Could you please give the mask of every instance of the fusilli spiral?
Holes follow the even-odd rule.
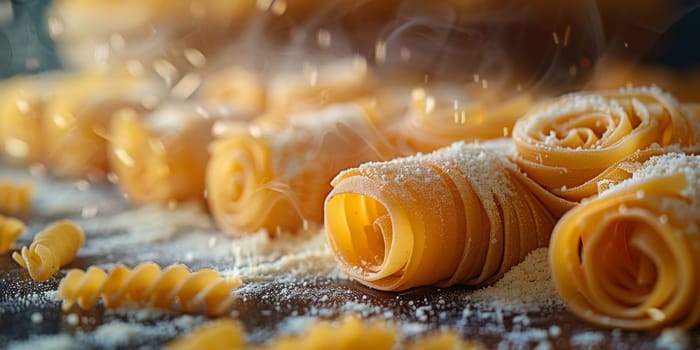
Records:
[[[0,213],[3,213],[11,215],[17,215],[28,214],[31,209],[31,197],[34,190],[34,186],[32,182],[27,182],[20,184],[11,183],[11,182],[0,181]]]
[[[63,310],[67,310],[75,304],[84,309],[92,308],[101,297],[106,308],[116,308],[123,304],[148,305],[159,308],[169,308],[174,306],[182,312],[191,313],[201,312],[208,315],[220,315],[228,312],[233,302],[231,292],[242,283],[239,278],[225,278],[215,271],[207,268],[192,273],[185,265],[172,265],[162,270],[159,265],[152,262],[145,262],[132,269],[123,265],[118,266],[108,273],[100,268],[92,266],[85,271],[77,269],[69,271],[59,286],[59,295],[63,302]]]
[[[61,267],[66,265],[72,261],[76,255],[78,250],[83,244],[85,240],[84,232],[74,223],[68,220],[61,220],[48,227],[43,231],[37,234],[29,247],[22,247],[21,253],[15,252],[12,256],[13,260],[29,272],[31,278],[37,281],[43,281],[47,280],[58,271]]]
[[[11,249],[11,248],[17,239],[26,229],[26,228],[23,222],[17,219],[8,217],[4,217],[0,215],[0,254],[4,253]]]

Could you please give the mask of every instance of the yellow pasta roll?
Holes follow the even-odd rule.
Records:
[[[210,208],[220,228],[233,235],[265,228],[272,234],[278,229],[295,230],[302,227],[304,220],[321,223],[323,215],[323,201],[330,188],[329,182],[338,171],[371,160],[389,159],[394,156],[394,149],[386,142],[381,131],[381,123],[370,108],[365,108],[357,104],[340,104],[319,111],[292,118],[288,126],[281,128],[253,128],[246,132],[233,131],[220,137],[210,146],[211,158],[208,165],[206,187]]]
[[[13,246],[18,237],[24,233],[26,229],[25,224],[21,221],[17,219],[9,217],[5,217],[0,215],[0,255],[10,250]]]
[[[55,87],[61,83],[63,75],[55,72],[27,76],[20,76],[9,79],[3,82],[0,87],[0,147],[4,154],[4,158],[11,162],[25,165],[42,161],[45,151],[42,138],[43,118],[46,102],[50,99]]]
[[[422,285],[450,286],[455,284],[480,285],[494,281],[519,262],[533,249],[547,245],[555,219],[544,204],[530,189],[537,186],[527,179],[508,158],[512,145],[507,139],[481,144],[467,144],[459,142],[429,154],[394,159],[388,162],[366,163],[357,168],[345,170],[332,180],[333,190],[325,200],[325,227],[329,243],[344,272],[361,283],[376,289],[398,291]]]
[[[588,92],[569,95],[535,107],[516,123],[513,134],[518,153],[517,163],[531,178],[554,193],[566,199],[577,201],[596,194],[598,177],[611,167],[637,152],[653,146],[664,148],[674,146],[686,150],[697,149],[700,138],[700,126],[698,117],[679,105],[673,97],[656,88],[635,88],[615,91]]]
[[[145,80],[118,73],[109,73],[87,71],[78,73],[58,91],[46,108],[44,128],[44,141],[46,149],[45,161],[50,170],[58,176],[73,177],[100,176],[108,172],[107,142],[106,138],[111,117],[118,110],[128,107],[143,109],[142,103],[162,98],[163,90],[159,83],[152,80]]]
[[[222,319],[210,323],[197,329],[190,334],[182,338],[176,340],[168,344],[165,348],[167,350],[195,350],[199,349],[226,350],[242,349],[246,348],[246,340],[245,331],[242,325],[238,322],[231,319]]]
[[[32,195],[34,191],[34,184],[31,182],[26,182],[19,184],[0,180],[0,213],[3,213],[11,215],[26,215],[31,211],[32,205]]]
[[[202,313],[212,316],[224,314],[229,311],[233,301],[232,291],[242,283],[239,278],[223,278],[216,270],[204,269],[193,272],[183,265],[172,265],[162,270],[158,265],[152,262],[145,262],[131,269],[121,264],[108,273],[102,269],[92,266],[85,271],[77,269],[69,271],[59,285],[59,296],[63,301],[62,306],[63,310],[68,310],[75,304],[84,309],[93,308],[101,297],[106,308],[116,308],[125,304],[132,304],[138,306],[151,306],[159,308],[167,308],[176,307],[179,311],[189,313]]]
[[[116,175],[120,186],[128,196],[129,200],[136,204],[165,203],[171,201],[204,200],[205,170],[208,159],[208,144],[213,138],[211,128],[215,121],[227,117],[233,120],[239,116],[229,115],[227,108],[193,103],[171,103],[162,106],[155,111],[142,116],[132,109],[126,109],[117,113],[111,123],[108,152],[111,168]]]
[[[674,153],[650,158],[628,179],[612,187],[593,200],[586,201],[566,214],[555,227],[549,250],[553,281],[562,298],[574,314],[588,321],[602,326],[638,330],[671,327],[693,328],[700,322],[700,306],[697,302],[700,278],[700,157]]]
[[[420,88],[414,89],[411,94],[411,107],[401,131],[402,137],[408,148],[418,152],[430,152],[449,145],[457,141],[468,141],[494,139],[509,136],[516,120],[525,114],[532,103],[532,97],[527,94],[520,94],[510,97],[498,96],[498,94],[487,94],[482,92],[468,91],[463,87],[437,85],[426,89]]]
[[[68,220],[62,220],[53,224],[37,234],[29,247],[22,247],[21,253],[16,252],[11,256],[15,262],[28,271],[31,278],[36,281],[45,281],[58,272],[61,267],[70,263],[75,257],[80,247],[84,244],[85,238],[84,234],[79,226]]]

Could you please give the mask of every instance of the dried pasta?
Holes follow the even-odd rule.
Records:
[[[25,224],[21,221],[17,219],[9,217],[5,217],[0,215],[0,254],[3,254],[8,251],[12,248],[17,238],[25,232],[26,228]]]
[[[151,108],[149,101],[162,99],[164,91],[160,83],[131,76],[117,72],[110,73],[86,71],[78,73],[56,92],[55,96],[46,106],[43,135],[46,151],[45,161],[49,169],[53,174],[64,177],[103,176],[108,170],[107,143],[106,138],[110,119],[115,112],[123,108],[145,109],[144,104]]]
[[[325,201],[325,227],[329,243],[344,272],[365,285],[382,290],[398,291],[422,285],[450,286],[455,284],[478,285],[494,281],[536,248],[547,245],[555,217],[533,191],[537,186],[521,173],[507,156],[513,146],[507,139],[481,144],[467,144],[459,142],[430,154],[395,159],[389,162],[369,163],[342,172],[332,181],[333,189]]]
[[[222,319],[210,323],[197,329],[187,336],[178,339],[168,344],[165,348],[167,350],[195,350],[199,349],[222,350],[246,349],[246,340],[245,331],[242,325],[238,322],[231,319]]]
[[[120,187],[127,194],[130,201],[137,204],[166,203],[171,201],[204,200],[205,170],[209,156],[207,148],[212,138],[211,128],[216,120],[223,118],[236,119],[230,111],[213,106],[187,103],[170,103],[142,117],[134,109],[125,109],[116,114],[111,123],[108,152],[111,168],[117,176]],[[247,115],[243,114],[240,119]]]
[[[526,113],[532,102],[532,97],[527,94],[521,94],[510,97],[493,96],[482,93],[476,96],[469,96],[462,87],[436,86],[426,89],[414,89],[411,94],[411,108],[401,131],[406,147],[416,152],[430,152],[448,145],[457,141],[468,141],[494,139],[508,136],[516,120]]]
[[[256,115],[262,113],[265,107],[266,95],[265,87],[260,78],[250,71],[239,67],[229,67],[224,69],[214,71],[208,75],[206,79],[199,88],[196,97],[206,103],[223,105],[238,108],[242,112],[247,114]]]
[[[516,123],[513,134],[518,154],[516,161],[528,176],[557,195],[570,200],[577,201],[596,194],[599,180],[610,176],[611,169],[637,152],[651,147],[662,148],[676,147],[685,150],[697,150],[700,143],[700,118],[678,104],[673,97],[656,88],[635,88],[616,91],[589,92],[568,95],[536,107]]]
[[[350,315],[340,320],[336,325],[328,322],[319,322],[314,325],[301,336],[281,336],[274,339],[274,341],[264,348],[269,349],[281,350],[292,349],[345,349],[349,350],[354,349],[392,349],[397,339],[397,330],[380,322],[365,324],[358,316]]]
[[[63,301],[62,306],[63,310],[68,310],[75,304],[84,309],[93,308],[101,297],[106,308],[116,308],[124,304],[134,304],[138,306],[152,306],[158,308],[167,308],[176,307],[179,311],[187,313],[202,313],[212,316],[224,314],[229,311],[234,300],[231,292],[242,283],[239,278],[223,278],[216,270],[204,269],[192,272],[185,265],[172,265],[164,269],[152,262],[145,262],[131,269],[123,265],[119,265],[108,273],[102,269],[92,266],[85,271],[77,269],[69,271],[59,285],[59,296]]]
[[[26,215],[31,211],[32,203],[32,195],[34,191],[34,184],[30,182],[26,182],[21,184],[17,184],[5,181],[0,181],[0,213],[3,213],[11,215]]]
[[[649,158],[630,178],[608,189],[595,199],[583,203],[569,212],[558,222],[552,237],[549,253],[553,280],[561,296],[573,313],[590,322],[603,326],[627,329],[660,329],[666,327],[692,328],[700,323],[700,306],[696,301],[700,287],[700,157],[674,153]]]
[[[455,350],[459,349],[466,350],[479,350],[487,348],[477,343],[464,341],[460,335],[456,332],[451,330],[446,331],[440,331],[432,333],[409,342],[405,347],[408,350],[432,350],[451,349]]]
[[[80,227],[68,220],[62,220],[53,224],[37,234],[29,247],[22,247],[21,253],[15,252],[12,256],[13,260],[23,268],[27,270],[31,278],[36,281],[45,281],[58,272],[61,267],[66,265],[74,259],[79,249],[83,244],[85,240],[85,236]]]
[[[233,131],[220,137],[210,146],[211,158],[208,165],[206,187],[210,208],[220,228],[233,235],[243,232],[252,232],[263,228],[272,233],[279,229],[294,230],[302,227],[304,220],[320,223],[323,217],[323,201],[330,188],[329,182],[336,173],[345,168],[358,165],[364,161],[385,159],[393,156],[395,151],[386,141],[382,133],[381,122],[370,108],[364,108],[358,104],[341,104],[315,112],[292,118],[289,125],[283,128],[269,127],[254,128],[244,131]]]
[[[19,76],[4,81],[0,87],[0,133],[0,148],[4,154],[4,158],[11,162],[26,165],[42,161],[44,152],[42,137],[43,117],[45,106],[56,86],[60,84],[63,74],[51,72],[30,76]]]
[[[317,67],[306,67],[299,73],[281,73],[271,79],[268,90],[267,107],[267,114],[274,118],[284,117],[305,111],[314,110],[338,103],[350,102],[367,96],[375,90],[374,78],[365,61],[359,58],[339,59]]]

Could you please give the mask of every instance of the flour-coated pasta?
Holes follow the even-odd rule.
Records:
[[[225,278],[212,269],[203,269],[193,272],[183,265],[172,265],[161,270],[160,266],[152,262],[146,262],[132,268],[122,265],[116,267],[109,272],[94,266],[89,267],[86,271],[75,269],[68,272],[59,286],[59,295],[62,300],[63,310],[68,310],[75,304],[84,309],[93,308],[101,297],[106,308],[115,308],[125,304],[166,308],[176,307],[179,311],[187,313],[202,313],[212,316],[224,314],[229,311],[233,301],[232,291],[241,284],[240,278]]]
[[[21,252],[15,252],[12,256],[13,260],[23,268],[27,270],[31,278],[36,281],[45,281],[58,272],[61,267],[70,263],[75,257],[79,249],[83,244],[85,240],[85,236],[81,229],[76,224],[69,220],[61,220],[51,225],[42,231],[37,233],[29,247],[22,247]]]
[[[10,250],[13,246],[18,237],[24,233],[26,229],[25,224],[21,221],[17,219],[0,215],[0,255]]]
[[[319,111],[292,118],[286,127],[257,127],[223,135],[213,143],[210,150],[211,156],[208,166],[206,186],[210,208],[220,228],[233,235],[265,229],[272,233],[279,229],[294,230],[302,227],[304,220],[321,223],[323,215],[323,201],[330,188],[329,182],[338,171],[348,167],[356,166],[365,161],[392,158],[396,152],[385,140],[379,118],[370,107],[365,108],[357,104],[340,104]]]
[[[671,96],[656,88],[632,88],[613,91],[597,91],[567,95],[531,109],[528,114],[516,123],[513,134],[518,154],[515,160],[528,176],[557,195],[570,200],[577,201],[596,194],[598,182],[608,176],[607,173],[636,152],[652,147],[659,148],[673,147],[687,151],[697,150],[700,143],[700,120],[697,115],[684,108]]]
[[[590,322],[607,327],[641,330],[671,327],[693,328],[700,323],[700,305],[697,300],[700,283],[700,156],[670,153],[650,158],[628,179],[607,189],[597,198],[584,202],[566,214],[555,227],[549,250],[553,281],[562,298],[574,314]]]
[[[359,167],[342,171],[332,182],[333,190],[325,200],[325,227],[329,243],[344,272],[365,285],[378,289],[397,291],[424,285],[450,286],[455,284],[480,285],[494,281],[519,262],[533,249],[547,245],[555,217],[533,191],[538,186],[524,176],[508,158],[512,145],[508,139],[479,144],[467,144],[459,142],[430,154],[399,158],[387,162],[365,163]]]
[[[34,184],[31,182],[26,182],[19,184],[0,180],[0,213],[12,215],[26,215],[31,211],[32,203],[32,195],[34,191]]]
[[[169,103],[144,116],[132,109],[125,109],[117,113],[111,122],[108,152],[111,168],[117,176],[119,185],[132,203],[139,204],[159,203],[163,204],[171,201],[204,200],[205,170],[209,157],[208,146],[213,137],[211,129],[215,121],[225,119],[246,121],[248,114],[231,111],[224,105],[212,105],[196,103]]]

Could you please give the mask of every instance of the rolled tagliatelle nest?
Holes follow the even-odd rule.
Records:
[[[214,105],[190,102],[164,104],[153,112],[142,114],[130,108],[119,111],[112,120],[110,130],[109,156],[111,169],[117,175],[118,183],[131,202],[138,204],[167,203],[171,201],[204,200],[205,176],[205,168],[209,158],[208,147],[213,138],[211,127],[217,120],[228,119],[248,120],[251,116],[225,105]]]
[[[682,106],[672,97],[656,87],[570,94],[533,108],[515,124],[513,135],[517,151],[516,162],[528,176],[558,196],[575,201],[597,194],[599,180],[613,178],[618,164],[630,158],[644,158],[673,149],[684,151],[697,151],[700,143],[700,117]]]
[[[556,219],[531,189],[537,185],[526,178],[507,157],[513,145],[508,139],[480,144],[467,144],[459,142],[430,154],[399,158],[387,162],[365,163],[359,167],[343,171],[331,182],[334,188],[325,201],[325,226],[329,243],[342,269],[351,277],[366,285],[376,289],[397,291],[424,285],[450,286],[455,284],[480,285],[494,281],[525,258],[534,248],[546,246]]]
[[[272,233],[281,230],[297,230],[307,222],[320,223],[323,217],[323,200],[331,189],[329,184],[334,175],[346,168],[356,166],[366,161],[389,159],[396,155],[382,133],[382,122],[371,107],[363,106],[358,103],[337,105],[300,116],[291,117],[289,124],[283,127],[253,127],[249,129],[228,131],[211,145],[211,158],[208,164],[206,189],[211,210],[220,228],[233,235],[265,229]]]
[[[549,250],[553,281],[561,296],[573,313],[590,322],[603,326],[627,329],[660,329],[666,327],[693,328],[700,320],[700,305],[697,301],[700,284],[700,156],[675,153],[651,157],[630,178],[608,189],[595,199],[584,202],[566,214],[555,227]]]

